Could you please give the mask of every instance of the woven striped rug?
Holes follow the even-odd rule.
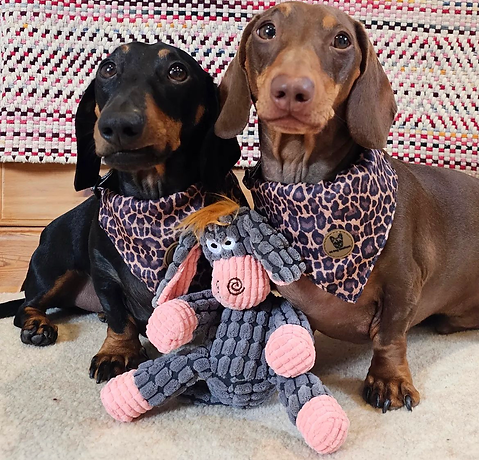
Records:
[[[160,40],[181,47],[192,54],[219,82],[226,67],[234,55],[243,27],[254,14],[279,2],[242,0],[197,0],[130,2],[121,0],[113,1],[2,0],[0,5],[1,101],[0,126],[0,161],[75,163],[74,113],[80,97],[93,75],[98,62],[120,43],[136,40],[150,42]],[[368,1],[336,1],[314,2],[337,6],[363,22],[369,31],[381,61],[392,83],[398,101],[399,111],[388,142],[388,150],[394,156],[406,161],[454,168],[476,173],[479,138],[479,11],[478,2],[464,1],[404,0],[372,0]],[[252,111],[250,123],[239,138],[244,148],[240,166],[251,166],[259,159],[259,149],[255,115]]]

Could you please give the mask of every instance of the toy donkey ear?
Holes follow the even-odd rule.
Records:
[[[289,244],[285,237],[274,229],[267,223],[266,219],[255,211],[251,210],[249,214],[245,216],[243,225],[250,238],[250,244],[254,255],[260,262],[274,283],[280,285],[286,285],[298,280],[306,269],[306,265],[301,259],[300,254],[293,248]]]
[[[161,283],[153,300],[153,307],[186,294],[197,271],[197,264],[201,254],[201,249],[194,234],[190,232],[181,235],[178,245],[173,256],[173,260],[169,266],[165,277]]]
[[[96,99],[95,98],[95,80],[93,80],[86,90],[79,104],[75,118],[75,125],[77,144],[77,162],[74,182],[75,190],[78,191],[94,186],[98,182],[101,160],[96,154],[94,140],[93,136],[95,124],[97,119],[95,112]]]

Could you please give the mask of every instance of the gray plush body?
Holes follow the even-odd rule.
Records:
[[[280,326],[286,324],[300,325],[312,333],[306,316],[283,299],[270,294],[260,306],[250,310],[238,311],[222,308],[209,290],[181,297],[195,310],[199,323],[196,336],[201,335],[204,345],[193,348],[180,350],[177,354],[164,356],[141,364],[134,376],[135,382],[142,395],[152,407],[161,405],[170,397],[184,394],[196,402],[210,403],[219,403],[236,407],[250,407],[259,405],[270,398],[277,390],[293,424],[298,412],[305,403],[315,396],[330,393],[317,376],[309,372],[293,378],[288,378],[277,375],[268,365],[265,358],[265,345],[271,334]],[[195,385],[199,380],[204,380],[206,385]]]

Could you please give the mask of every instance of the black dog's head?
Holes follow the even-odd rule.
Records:
[[[212,79],[191,56],[175,47],[160,42],[151,45],[135,42],[120,46],[99,64],[96,76],[87,89],[79,105],[76,116],[77,162],[75,181],[76,191],[93,186],[97,182],[101,159],[111,168],[132,173],[153,169],[161,176],[171,176],[172,170],[180,172],[192,182],[201,181],[210,189],[221,183],[225,175],[241,155],[236,139],[226,142],[214,136],[213,127],[219,112],[217,89]]]

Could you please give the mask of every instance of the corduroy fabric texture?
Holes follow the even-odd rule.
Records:
[[[135,384],[134,379],[135,370],[132,370],[119,376],[109,385],[103,387],[100,396],[101,400],[106,411],[115,419],[124,422],[129,422],[146,412],[152,408],[142,396]],[[117,401],[121,401],[119,404]]]
[[[148,322],[146,333],[149,340],[161,353],[168,353],[191,341],[193,337],[193,331],[198,327],[198,322],[194,310],[190,307],[188,303],[181,299],[173,299],[155,308]]]

